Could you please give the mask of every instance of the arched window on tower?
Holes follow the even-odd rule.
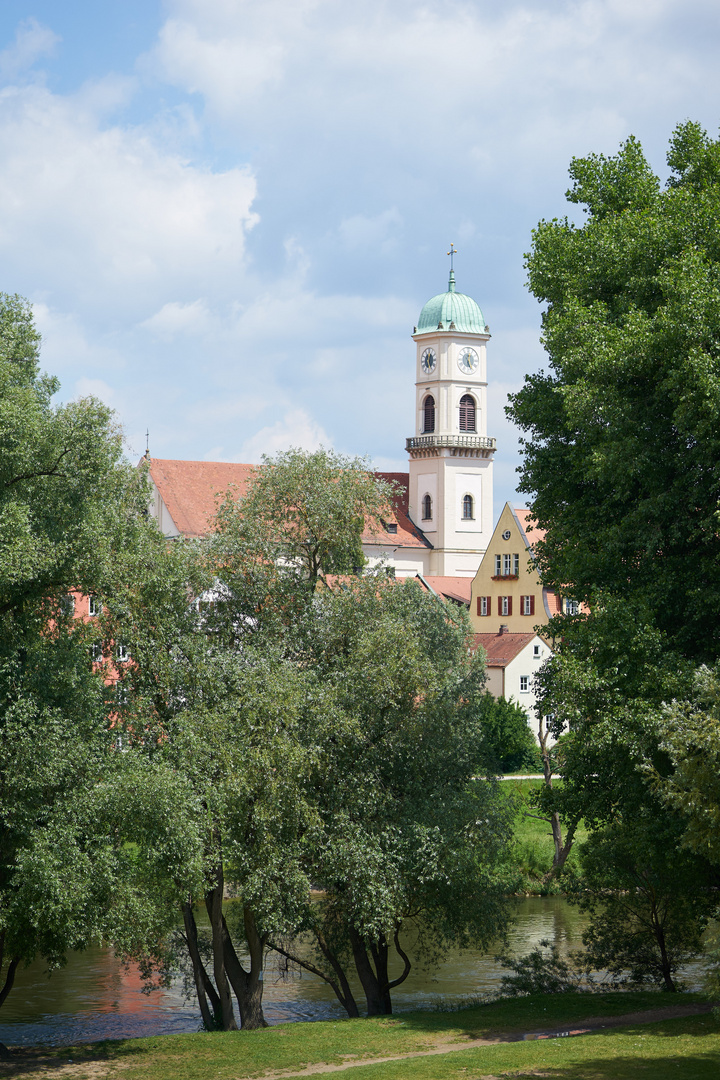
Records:
[[[432,499],[430,494],[425,494],[422,501],[422,520],[427,521],[432,519]]]
[[[476,403],[474,398],[470,394],[466,394],[460,399],[459,418],[459,428],[461,432],[476,432]]]
[[[423,404],[423,433],[431,433],[435,431],[435,401],[433,395],[427,395]]]
[[[474,501],[472,495],[466,494],[463,498],[463,510],[462,514],[463,520],[470,520],[474,519]]]

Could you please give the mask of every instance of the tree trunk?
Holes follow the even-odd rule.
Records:
[[[663,922],[658,912],[654,894],[651,898],[651,919],[652,927],[660,953],[661,963],[661,970],[664,986],[664,990],[668,992],[678,992],[672,976],[672,966],[668,954]]]
[[[231,993],[225,966],[224,923],[222,904],[224,889],[224,879],[221,861],[216,868],[215,887],[206,893],[206,906],[211,924],[213,953],[213,969],[215,984],[220,1002],[220,1011],[223,1030],[238,1030],[234,1014]]]
[[[197,996],[204,1027],[208,1030],[215,1030],[221,1022],[221,1013],[220,1000],[205,969],[199,950],[197,935],[197,927],[191,905],[188,900],[183,906],[183,917],[185,929],[185,938],[192,965]],[[208,997],[212,1003],[208,1006]]]
[[[552,867],[543,879],[543,884],[547,884],[564,866],[571,851],[578,822],[573,820],[568,828],[564,843],[563,840],[561,820],[557,811],[553,811],[549,819],[554,845],[554,851]],[[540,717],[538,735],[541,753],[545,786],[553,790],[552,771],[548,741],[548,733],[545,727],[544,719]]]
[[[245,904],[243,912],[245,934],[250,958],[250,972],[246,971],[238,957],[224,919],[222,919],[224,959],[225,968],[237,1000],[241,1018],[241,1028],[250,1030],[267,1026],[262,1007],[263,981],[263,965],[266,937],[259,935],[253,911]]]
[[[387,979],[385,979],[385,986],[381,986],[370,962],[365,944],[356,930],[350,926],[349,935],[356,969],[366,998],[367,1016],[383,1015],[393,1012],[387,986]]]
[[[15,957],[10,960],[5,976],[5,979],[0,994],[0,1007],[4,1003],[13,986],[16,972],[20,962],[20,957]],[[5,955],[5,931],[0,932],[0,972],[2,971]]]
[[[358,1018],[360,1014],[345,973],[338,959],[329,946],[321,931],[316,929],[314,933],[318,946],[335,973],[336,978],[332,978],[315,965],[288,951],[278,944],[269,943],[269,947],[288,960],[320,978],[330,986],[350,1018]]]

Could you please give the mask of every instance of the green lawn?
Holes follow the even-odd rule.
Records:
[[[542,879],[552,866],[554,847],[549,823],[525,815],[536,813],[529,803],[530,792],[541,788],[544,782],[540,779],[520,780],[505,779],[501,786],[501,790],[508,795],[514,795],[518,800],[518,811],[515,822],[514,859],[522,873],[524,892],[541,892],[548,891],[542,885]],[[582,842],[587,836],[587,830],[581,824],[576,833],[576,843]],[[568,858],[567,867],[571,870],[578,865],[575,848]],[[552,886],[553,890],[558,886]]]
[[[711,1014],[566,1038],[478,1046],[449,1051],[447,1044],[464,1045],[468,1040],[547,1029],[561,1031],[590,1016],[622,1015],[644,1009],[703,1001],[699,995],[668,996],[650,992],[591,995],[543,995],[503,1001],[450,1013],[420,1012],[370,1019],[288,1024],[249,1033],[205,1033],[101,1043],[36,1054],[22,1053],[15,1062],[0,1064],[0,1077],[66,1077],[75,1080],[100,1080],[107,1076],[131,1080],[240,1080],[281,1072],[289,1077],[310,1065],[336,1065],[366,1059],[416,1053],[436,1047],[443,1051],[432,1056],[356,1066],[342,1073],[350,1080],[470,1080],[506,1075],[566,1077],[570,1080],[642,1077],[716,1078],[720,1073],[720,1024]]]

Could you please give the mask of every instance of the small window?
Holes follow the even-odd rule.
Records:
[[[519,562],[519,554],[513,554],[513,572],[515,576],[519,576],[519,571],[520,567]]]
[[[534,616],[534,596],[521,596],[521,613],[525,616]]]
[[[425,494],[423,498],[422,507],[422,520],[432,520],[432,499],[429,494]]]
[[[115,685],[115,696],[117,705],[121,707],[127,706],[129,699],[129,691],[122,683],[118,682]]]
[[[503,576],[512,576],[512,568],[513,564],[512,555],[506,553],[503,557],[503,571],[502,569]]]
[[[540,645],[536,643],[533,647],[533,657],[536,658],[540,658],[541,653],[540,652]]]
[[[75,611],[75,597],[71,594],[67,594],[60,600],[60,609],[62,614],[69,617],[73,615]]]
[[[521,675],[519,679],[519,686],[520,692],[529,692],[529,677],[526,675]]]
[[[502,572],[502,558],[499,554],[495,556],[495,576],[501,576]]]
[[[423,431],[426,433],[431,433],[435,431],[435,401],[433,395],[427,395],[423,404]]]
[[[103,656],[102,645],[98,644],[93,644],[90,648],[90,653],[92,661],[96,663],[102,662]]]
[[[512,616],[512,597],[508,596],[500,596],[498,599],[498,614],[502,616]]]
[[[386,523],[386,531],[390,534],[397,534],[398,530],[397,523]]]
[[[487,596],[482,596],[477,598],[477,616],[490,616],[491,612],[490,607],[491,598]]]
[[[573,616],[579,614],[579,602],[575,600],[567,599],[567,597],[564,601],[564,614]]]
[[[463,496],[462,520],[474,520],[474,501],[472,495],[468,494]]]
[[[461,432],[476,432],[476,404],[474,398],[468,394],[464,394],[460,401],[459,416],[459,428]]]
[[[102,610],[102,605],[99,599],[93,595],[88,596],[88,613],[90,617],[98,616]]]
[[[123,644],[117,644],[116,655],[118,662],[126,662],[129,658],[129,650],[127,645]]]

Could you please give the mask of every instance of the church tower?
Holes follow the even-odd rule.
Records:
[[[451,267],[448,290],[430,299],[424,306],[412,336],[416,344],[416,412],[415,435],[405,441],[409,459],[409,515],[432,544],[428,574],[440,576],[474,576],[493,532],[493,458],[496,440],[487,436],[487,388],[486,347],[490,334],[478,304],[468,296],[456,291],[454,271]]]

